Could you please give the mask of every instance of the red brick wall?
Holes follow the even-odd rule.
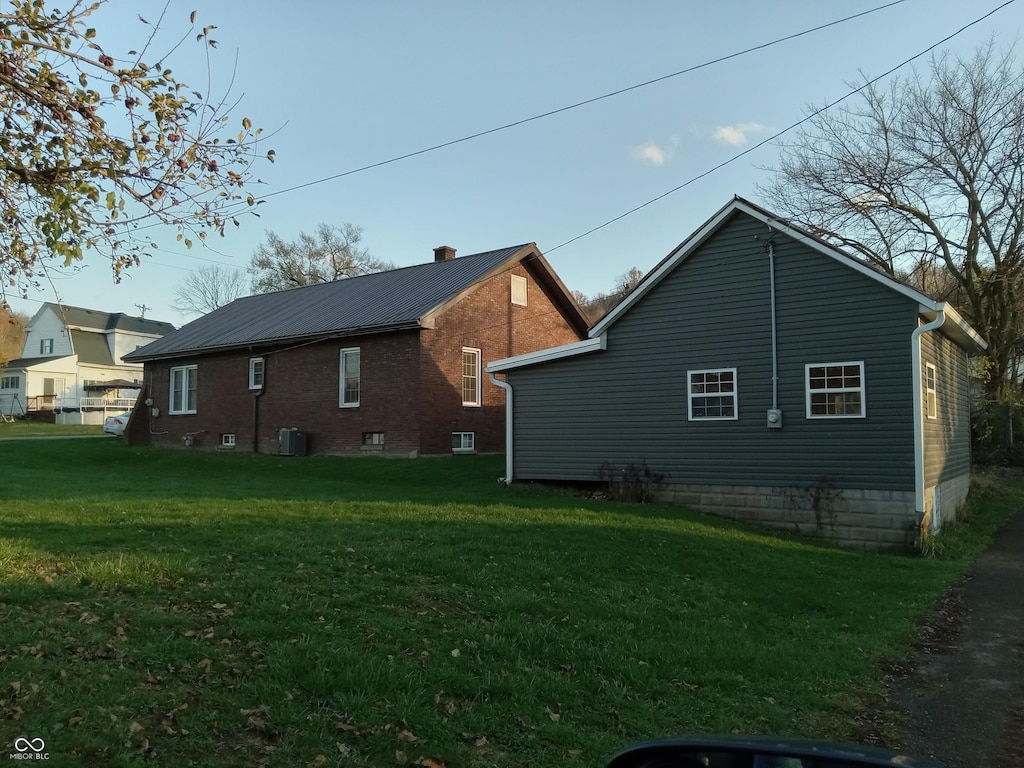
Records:
[[[439,317],[434,328],[422,332],[424,354],[421,358],[421,452],[427,454],[451,452],[451,433],[455,431],[475,431],[476,450],[480,452],[504,452],[505,404],[504,390],[493,384],[482,370],[490,361],[576,341],[580,338],[524,267],[519,263],[507,271],[493,277]],[[478,348],[482,353],[481,378],[482,406],[462,406],[462,347]],[[511,304],[511,274],[527,278],[527,307]]]
[[[161,415],[151,419],[144,410],[131,422],[129,443],[182,447],[185,435],[192,432],[195,449],[220,449],[222,433],[235,434],[235,451],[252,451],[255,440],[259,452],[277,453],[280,428],[297,428],[306,432],[308,454],[361,453],[364,432],[384,432],[384,453],[405,455],[451,453],[451,432],[474,431],[478,452],[504,451],[504,390],[492,384],[482,369],[489,361],[576,341],[579,337],[522,265],[517,265],[487,281],[437,317],[434,329],[359,336],[286,348],[214,354],[145,364],[146,396],[152,398]],[[198,364],[197,415],[169,415],[170,367]],[[361,379],[360,405],[356,408],[339,408],[340,349],[360,347]],[[482,406],[462,406],[462,347],[480,348]],[[249,358],[265,358],[263,394],[248,390]],[[511,273],[528,279],[528,307],[511,305]]]

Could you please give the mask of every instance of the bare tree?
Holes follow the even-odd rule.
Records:
[[[188,315],[202,315],[213,311],[248,293],[249,278],[244,270],[217,265],[205,265],[189,273],[187,277],[176,286],[173,308],[180,313]]]
[[[365,249],[359,247],[362,237],[362,228],[346,223],[339,227],[322,223],[313,235],[301,231],[297,240],[289,243],[272,231],[267,231],[267,243],[261,244],[253,256],[250,267],[253,293],[265,293],[318,283],[332,281],[393,268],[392,264],[376,259]]]
[[[629,271],[617,276],[613,290],[607,293],[599,293],[589,299],[580,292],[574,292],[578,302],[585,310],[593,323],[603,317],[622,301],[643,279],[644,273],[638,268],[634,266]]]
[[[933,57],[927,76],[920,73],[894,80],[888,88],[866,87],[861,105],[818,114],[783,152],[774,183],[760,190],[775,208],[827,240],[851,250],[890,273],[907,275],[956,305],[989,343],[986,390],[990,396],[1002,397],[1009,385],[1009,368],[1022,339],[1022,278],[1024,274],[1024,74],[1010,53],[998,54],[991,42],[968,59],[945,54]]]

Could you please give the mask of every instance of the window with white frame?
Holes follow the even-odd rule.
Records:
[[[937,371],[935,365],[926,362],[924,380],[925,392],[924,409],[926,417],[930,419],[937,419]]]
[[[20,376],[10,375],[6,376],[0,377],[0,389],[20,389]]]
[[[358,407],[360,403],[360,348],[345,348],[340,351],[340,381],[339,406],[345,408]]]
[[[464,406],[481,406],[481,350],[473,348],[462,348],[462,401]]]
[[[54,346],[54,339],[52,338],[40,339],[40,354],[52,354]]]
[[[453,453],[469,453],[475,450],[475,432],[452,432],[452,447]]]
[[[511,275],[511,303],[514,305],[527,306],[527,282],[526,278],[518,275]]]
[[[688,411],[690,420],[737,420],[737,368],[688,371]]]
[[[221,443],[222,447],[234,447],[236,444],[236,437],[235,433],[223,433],[221,436]]]
[[[170,400],[168,412],[172,414],[195,414],[197,410],[197,365],[171,367],[170,372]]]
[[[249,363],[249,390],[259,390],[263,388],[264,380],[264,358],[250,358]]]
[[[861,418],[865,416],[865,391],[864,364],[861,360],[851,362],[823,363],[806,364],[805,368],[806,384],[806,415],[808,419],[821,418]]]
[[[362,447],[383,447],[384,443],[384,432],[362,432]]]

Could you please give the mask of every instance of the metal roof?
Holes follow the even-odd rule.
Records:
[[[127,332],[158,335],[164,335],[174,330],[174,326],[170,323],[132,316],[121,313],[109,313],[95,310],[52,303],[45,304],[67,325],[94,330],[121,330]]]
[[[419,327],[426,316],[528,248],[535,253],[535,245],[526,244],[450,259],[270,293],[240,298],[125,356],[124,360],[134,362],[271,342]]]

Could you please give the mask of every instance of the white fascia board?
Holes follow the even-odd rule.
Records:
[[[607,349],[606,337],[602,336],[568,344],[497,360],[488,363],[485,369],[486,373],[495,373],[536,364]]]
[[[941,310],[944,314],[944,321],[939,330],[945,335],[967,350],[970,354],[981,354],[987,349],[988,344],[973,327],[969,325],[951,304],[944,302],[931,302],[919,305],[919,314],[927,321],[934,319]]]

